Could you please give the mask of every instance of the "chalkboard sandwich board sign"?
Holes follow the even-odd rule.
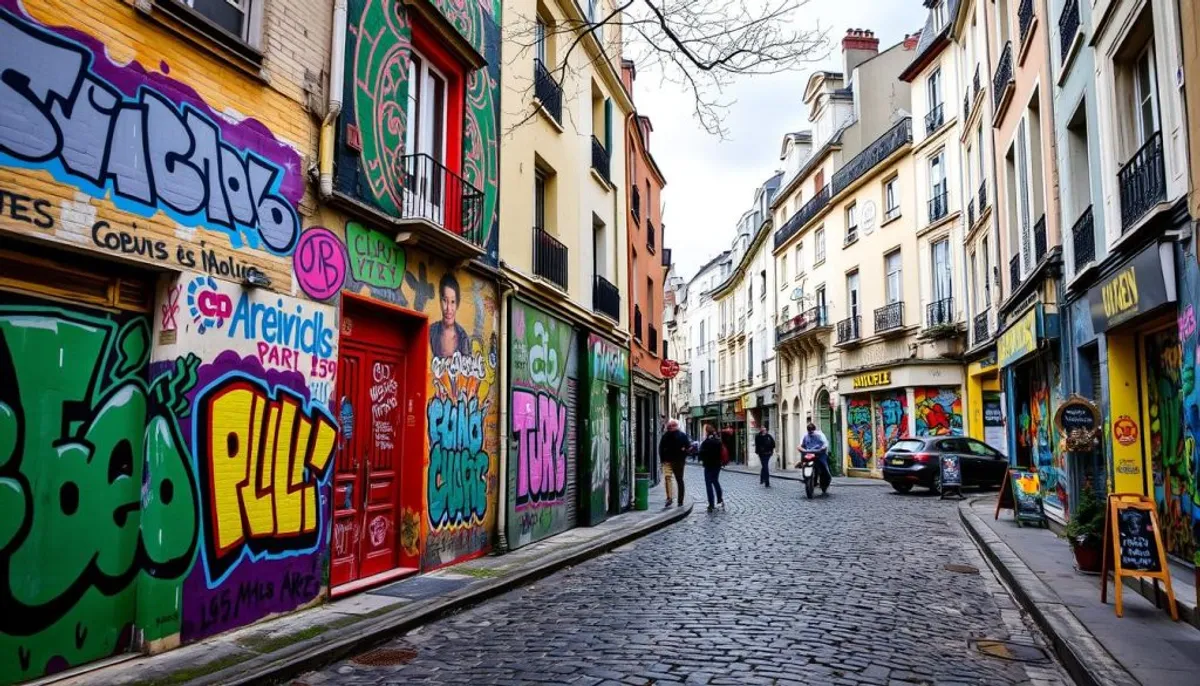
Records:
[[[1112,571],[1115,590],[1115,609],[1118,617],[1123,617],[1122,590],[1122,577],[1149,578],[1154,580],[1156,605],[1160,607],[1158,582],[1162,580],[1165,584],[1171,619],[1178,621],[1178,613],[1154,500],[1138,494],[1114,494],[1109,496],[1109,509],[1103,544],[1105,553],[1102,568],[1102,602],[1107,602],[1109,572]]]
[[[1061,449],[1070,452],[1090,452],[1098,448],[1098,436],[1101,425],[1101,416],[1098,407],[1091,401],[1077,394],[1072,394],[1061,404],[1055,414],[1054,421],[1059,434],[1062,438]]]
[[[965,497],[962,492],[962,480],[961,459],[960,455],[946,454],[941,456],[940,461],[941,489],[941,498],[945,499],[948,495],[957,495],[960,499]]]
[[[1009,468],[1002,486],[994,517],[998,519],[1001,510],[1006,509],[1013,510],[1015,520],[1019,526],[1031,524],[1043,527],[1047,526],[1042,497],[1039,477],[1036,473],[1012,467]]]

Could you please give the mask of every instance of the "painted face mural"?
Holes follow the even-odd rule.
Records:
[[[523,545],[566,529],[574,524],[576,506],[567,500],[568,486],[575,479],[577,444],[575,439],[579,370],[575,331],[568,324],[524,303],[514,301],[511,308],[510,346],[512,431],[516,444],[510,451],[508,482],[510,510],[508,524],[510,545]]]
[[[23,681],[127,649],[137,622],[152,640],[176,632],[180,621],[180,584],[192,563],[197,541],[197,492],[178,422],[190,413],[185,396],[197,382],[197,358],[182,358],[147,383],[150,325],[144,316],[94,315],[70,308],[0,304],[0,674]],[[158,620],[148,623],[138,614],[141,607],[153,608]]]
[[[917,436],[939,436],[962,435],[963,431],[962,408],[962,398],[957,388],[916,388],[914,392],[916,431]]]
[[[872,405],[869,396],[852,396],[847,398],[846,404],[847,414],[847,440],[848,452],[852,467],[858,469],[866,469],[870,467],[870,461],[874,453],[874,441],[872,417]]]

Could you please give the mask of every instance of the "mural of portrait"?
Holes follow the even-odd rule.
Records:
[[[465,356],[470,356],[470,341],[464,328],[456,321],[461,294],[459,283],[455,276],[448,272],[441,279],[438,287],[441,318],[430,326],[430,345],[435,357],[450,358],[456,353]]]

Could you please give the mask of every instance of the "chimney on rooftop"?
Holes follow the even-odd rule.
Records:
[[[847,81],[851,79],[851,74],[856,67],[867,60],[877,55],[879,51],[879,40],[871,30],[853,28],[848,30],[842,42],[842,47],[844,64],[843,75]]]
[[[907,51],[915,50],[919,43],[921,35],[921,31],[911,34],[906,34],[903,43],[903,49]]]

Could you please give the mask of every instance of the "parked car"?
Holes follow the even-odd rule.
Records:
[[[907,493],[915,486],[921,486],[937,492],[941,490],[940,456],[944,454],[960,455],[963,486],[975,486],[987,488],[997,488],[1002,484],[1009,465],[1007,458],[995,449],[976,439],[965,437],[928,437],[924,438],[907,438],[899,440],[886,453],[883,466],[883,477],[898,493]]]

